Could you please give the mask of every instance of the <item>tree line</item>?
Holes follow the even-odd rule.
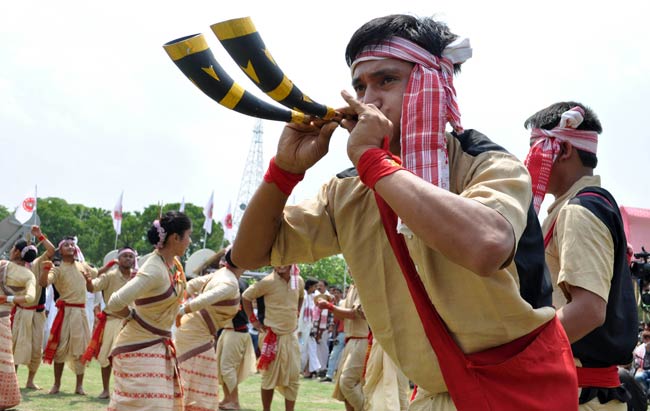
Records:
[[[78,204],[71,204],[63,199],[55,197],[37,198],[37,212],[41,221],[41,228],[56,247],[64,236],[77,236],[79,245],[87,261],[96,266],[101,266],[105,255],[115,248],[115,233],[112,220],[112,211]],[[121,230],[117,243],[117,248],[128,246],[136,250],[140,256],[153,251],[146,234],[152,223],[162,213],[179,209],[181,203],[171,203],[163,206],[153,204],[146,207],[143,211],[123,212]],[[346,265],[344,259],[339,256],[331,256],[310,264],[299,264],[302,278],[311,277],[326,280],[329,284],[343,286]],[[204,232],[202,228],[205,221],[202,207],[186,202],[184,212],[191,219],[193,226],[190,245],[182,261],[196,251],[203,248]],[[206,238],[205,248],[217,250],[229,244],[224,238],[224,230],[221,222],[213,221],[212,232]],[[12,213],[5,207],[0,205],[0,220]],[[271,271],[267,266],[264,271]]]

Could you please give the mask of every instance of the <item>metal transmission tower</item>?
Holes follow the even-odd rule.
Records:
[[[237,198],[233,212],[233,228],[232,236],[235,237],[239,227],[243,213],[255,191],[261,183],[263,178],[263,138],[262,121],[258,119],[253,130],[253,135],[241,181]]]

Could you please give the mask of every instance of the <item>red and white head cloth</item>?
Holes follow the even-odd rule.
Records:
[[[533,203],[536,213],[538,213],[547,191],[552,167],[560,151],[560,142],[567,142],[578,149],[595,154],[597,151],[598,135],[596,131],[576,130],[584,119],[584,110],[577,105],[562,114],[558,126],[550,130],[536,128],[532,129],[530,141],[531,145],[529,152],[525,160],[525,164],[528,169],[532,179]]]
[[[292,290],[294,290],[298,288],[299,280],[300,270],[297,264],[292,264],[290,270],[290,286]]]
[[[414,63],[403,99],[400,123],[401,156],[405,168],[426,181],[449,191],[449,162],[447,149],[446,124],[450,123],[455,132],[463,133],[453,80],[454,64],[461,64],[472,56],[469,39],[459,37],[445,48],[440,58],[415,43],[400,37],[393,37],[374,45],[366,46],[357,56],[350,68],[353,74],[356,65],[364,61],[387,59],[397,59]],[[399,218],[397,229],[401,234],[412,235],[412,231],[402,223]]]
[[[472,50],[467,38],[459,38],[447,46],[440,57],[434,55],[417,44],[400,37],[393,37],[375,45],[366,46],[357,56],[351,67],[352,73],[358,63],[371,60],[396,59],[414,63],[403,99],[401,117],[401,155],[404,167],[423,179],[443,189],[449,190],[449,165],[445,130],[447,122],[459,133],[463,131],[460,120],[460,113],[456,99],[456,94],[453,84],[453,65],[462,63],[472,56]]]
[[[139,267],[138,266],[138,254],[136,250],[132,248],[128,247],[125,247],[118,252],[117,257],[118,258],[122,255],[128,253],[129,253],[133,254],[134,258],[134,264],[132,268],[132,273],[137,271]]]

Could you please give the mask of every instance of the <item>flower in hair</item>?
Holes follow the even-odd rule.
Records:
[[[154,246],[157,250],[163,248],[166,237],[167,234],[165,229],[161,225],[159,220],[155,220],[153,224],[156,229],[157,229],[159,240]]]
[[[37,248],[33,245],[27,245],[29,246],[25,246],[21,251],[21,259],[24,259],[26,255],[30,250],[34,250],[34,252],[38,253],[38,252]]]

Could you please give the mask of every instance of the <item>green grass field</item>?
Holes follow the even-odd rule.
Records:
[[[47,395],[53,380],[53,373],[52,366],[42,365],[36,376],[36,382],[42,389],[38,391],[21,389],[22,397],[22,403],[15,409],[22,411],[63,411],[71,410],[94,411],[105,410],[108,404],[108,400],[101,400],[96,397],[102,390],[100,369],[97,363],[93,362],[87,370],[85,375],[84,386],[87,396],[74,395],[75,376],[68,368],[64,370],[61,392],[57,395]],[[300,411],[345,410],[343,403],[335,400],[331,396],[333,389],[333,383],[321,383],[316,380],[301,379],[301,383],[295,410]],[[262,409],[260,397],[260,376],[257,374],[247,379],[239,388],[242,411],[257,411]],[[272,410],[276,411],[284,410],[284,398],[276,392],[274,398]],[[27,371],[24,366],[19,368],[18,375],[20,386],[24,387]]]

